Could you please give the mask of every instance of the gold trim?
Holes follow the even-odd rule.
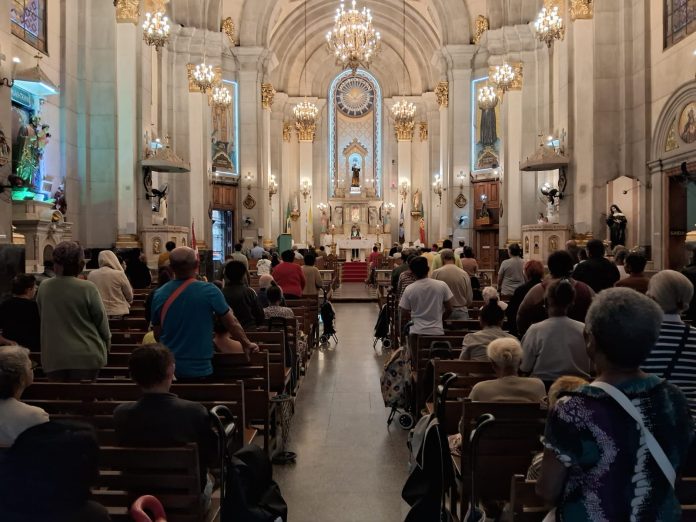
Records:
[[[116,8],[116,17],[117,23],[131,23],[136,25],[139,23],[140,15],[140,0],[114,0],[114,5]]]
[[[481,39],[483,35],[490,27],[489,19],[483,15],[478,15],[475,24],[475,31],[472,40],[472,44],[479,44]]]
[[[420,122],[419,125],[419,133],[420,141],[423,142],[428,140],[429,132],[428,127],[428,123],[426,122]]]
[[[414,135],[414,131],[415,123],[412,121],[406,121],[408,122],[395,123],[395,128],[397,141],[412,141]]]
[[[593,7],[594,5],[593,0],[570,0],[570,15],[572,21],[583,19],[593,19]]]
[[[292,137],[292,131],[293,125],[290,123],[285,122],[283,125],[283,140],[286,142],[290,142]]]
[[[221,31],[225,33],[229,41],[231,47],[236,47],[236,28],[234,23],[231,17],[227,17],[222,21],[221,26]]]
[[[268,110],[272,109],[273,102],[276,91],[270,83],[262,83],[261,88],[262,108]]]
[[[449,85],[447,81],[440,81],[435,89],[435,94],[437,98],[438,105],[442,108],[448,108],[449,89]]]

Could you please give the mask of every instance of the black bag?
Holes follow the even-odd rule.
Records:
[[[389,335],[389,311],[387,306],[385,303],[380,311],[374,330],[374,337],[378,339],[383,339]]]
[[[287,522],[287,504],[283,498],[278,485],[272,478],[272,466],[271,462],[262,449],[254,445],[247,445],[226,458],[226,473],[224,503],[222,511],[222,522],[273,522],[280,518],[283,522]]]

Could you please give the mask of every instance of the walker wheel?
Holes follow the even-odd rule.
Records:
[[[401,428],[405,430],[409,430],[414,427],[415,422],[413,416],[409,413],[403,413],[399,415],[398,421]]]

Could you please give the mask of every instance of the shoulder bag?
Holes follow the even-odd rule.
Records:
[[[161,310],[160,315],[160,328],[162,328],[167,314],[170,307],[173,303],[192,283],[197,280],[194,278],[190,278],[183,282],[168,298],[165,302]]]

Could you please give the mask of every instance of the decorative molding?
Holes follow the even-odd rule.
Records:
[[[404,121],[406,122],[396,123],[395,125],[396,135],[397,141],[412,141],[414,133],[415,122],[411,121]]]
[[[449,83],[446,81],[440,81],[435,89],[435,94],[437,99],[438,105],[442,108],[447,108],[449,100]]]
[[[594,4],[593,0],[570,0],[570,15],[572,21],[583,19],[593,19],[593,8]]]
[[[483,35],[490,27],[489,19],[483,15],[478,15],[475,24],[475,30],[472,39],[472,44],[479,44],[481,39]]]
[[[316,123],[306,124],[299,121],[295,121],[295,127],[298,133],[298,138],[300,142],[313,142],[314,140],[316,128]]]
[[[231,17],[228,17],[222,20],[221,27],[221,31],[225,33],[229,41],[231,47],[236,47],[236,28],[234,23]]]
[[[420,141],[423,142],[428,140],[428,123],[426,122],[420,122],[419,125],[419,133]]]
[[[292,137],[292,130],[293,126],[291,123],[285,122],[283,124],[283,140],[286,142],[290,142]]]
[[[187,74],[190,93],[198,93],[202,92],[199,88],[194,81],[192,74],[197,64],[188,63],[186,66],[187,70]],[[222,66],[214,66],[214,77],[213,84],[214,86],[219,85],[222,81]]]
[[[262,108],[267,110],[271,110],[273,104],[274,96],[276,93],[276,91],[270,83],[262,83],[261,88]]]
[[[117,23],[131,23],[136,25],[139,23],[140,15],[140,0],[114,0],[114,5],[116,8],[116,17]]]

